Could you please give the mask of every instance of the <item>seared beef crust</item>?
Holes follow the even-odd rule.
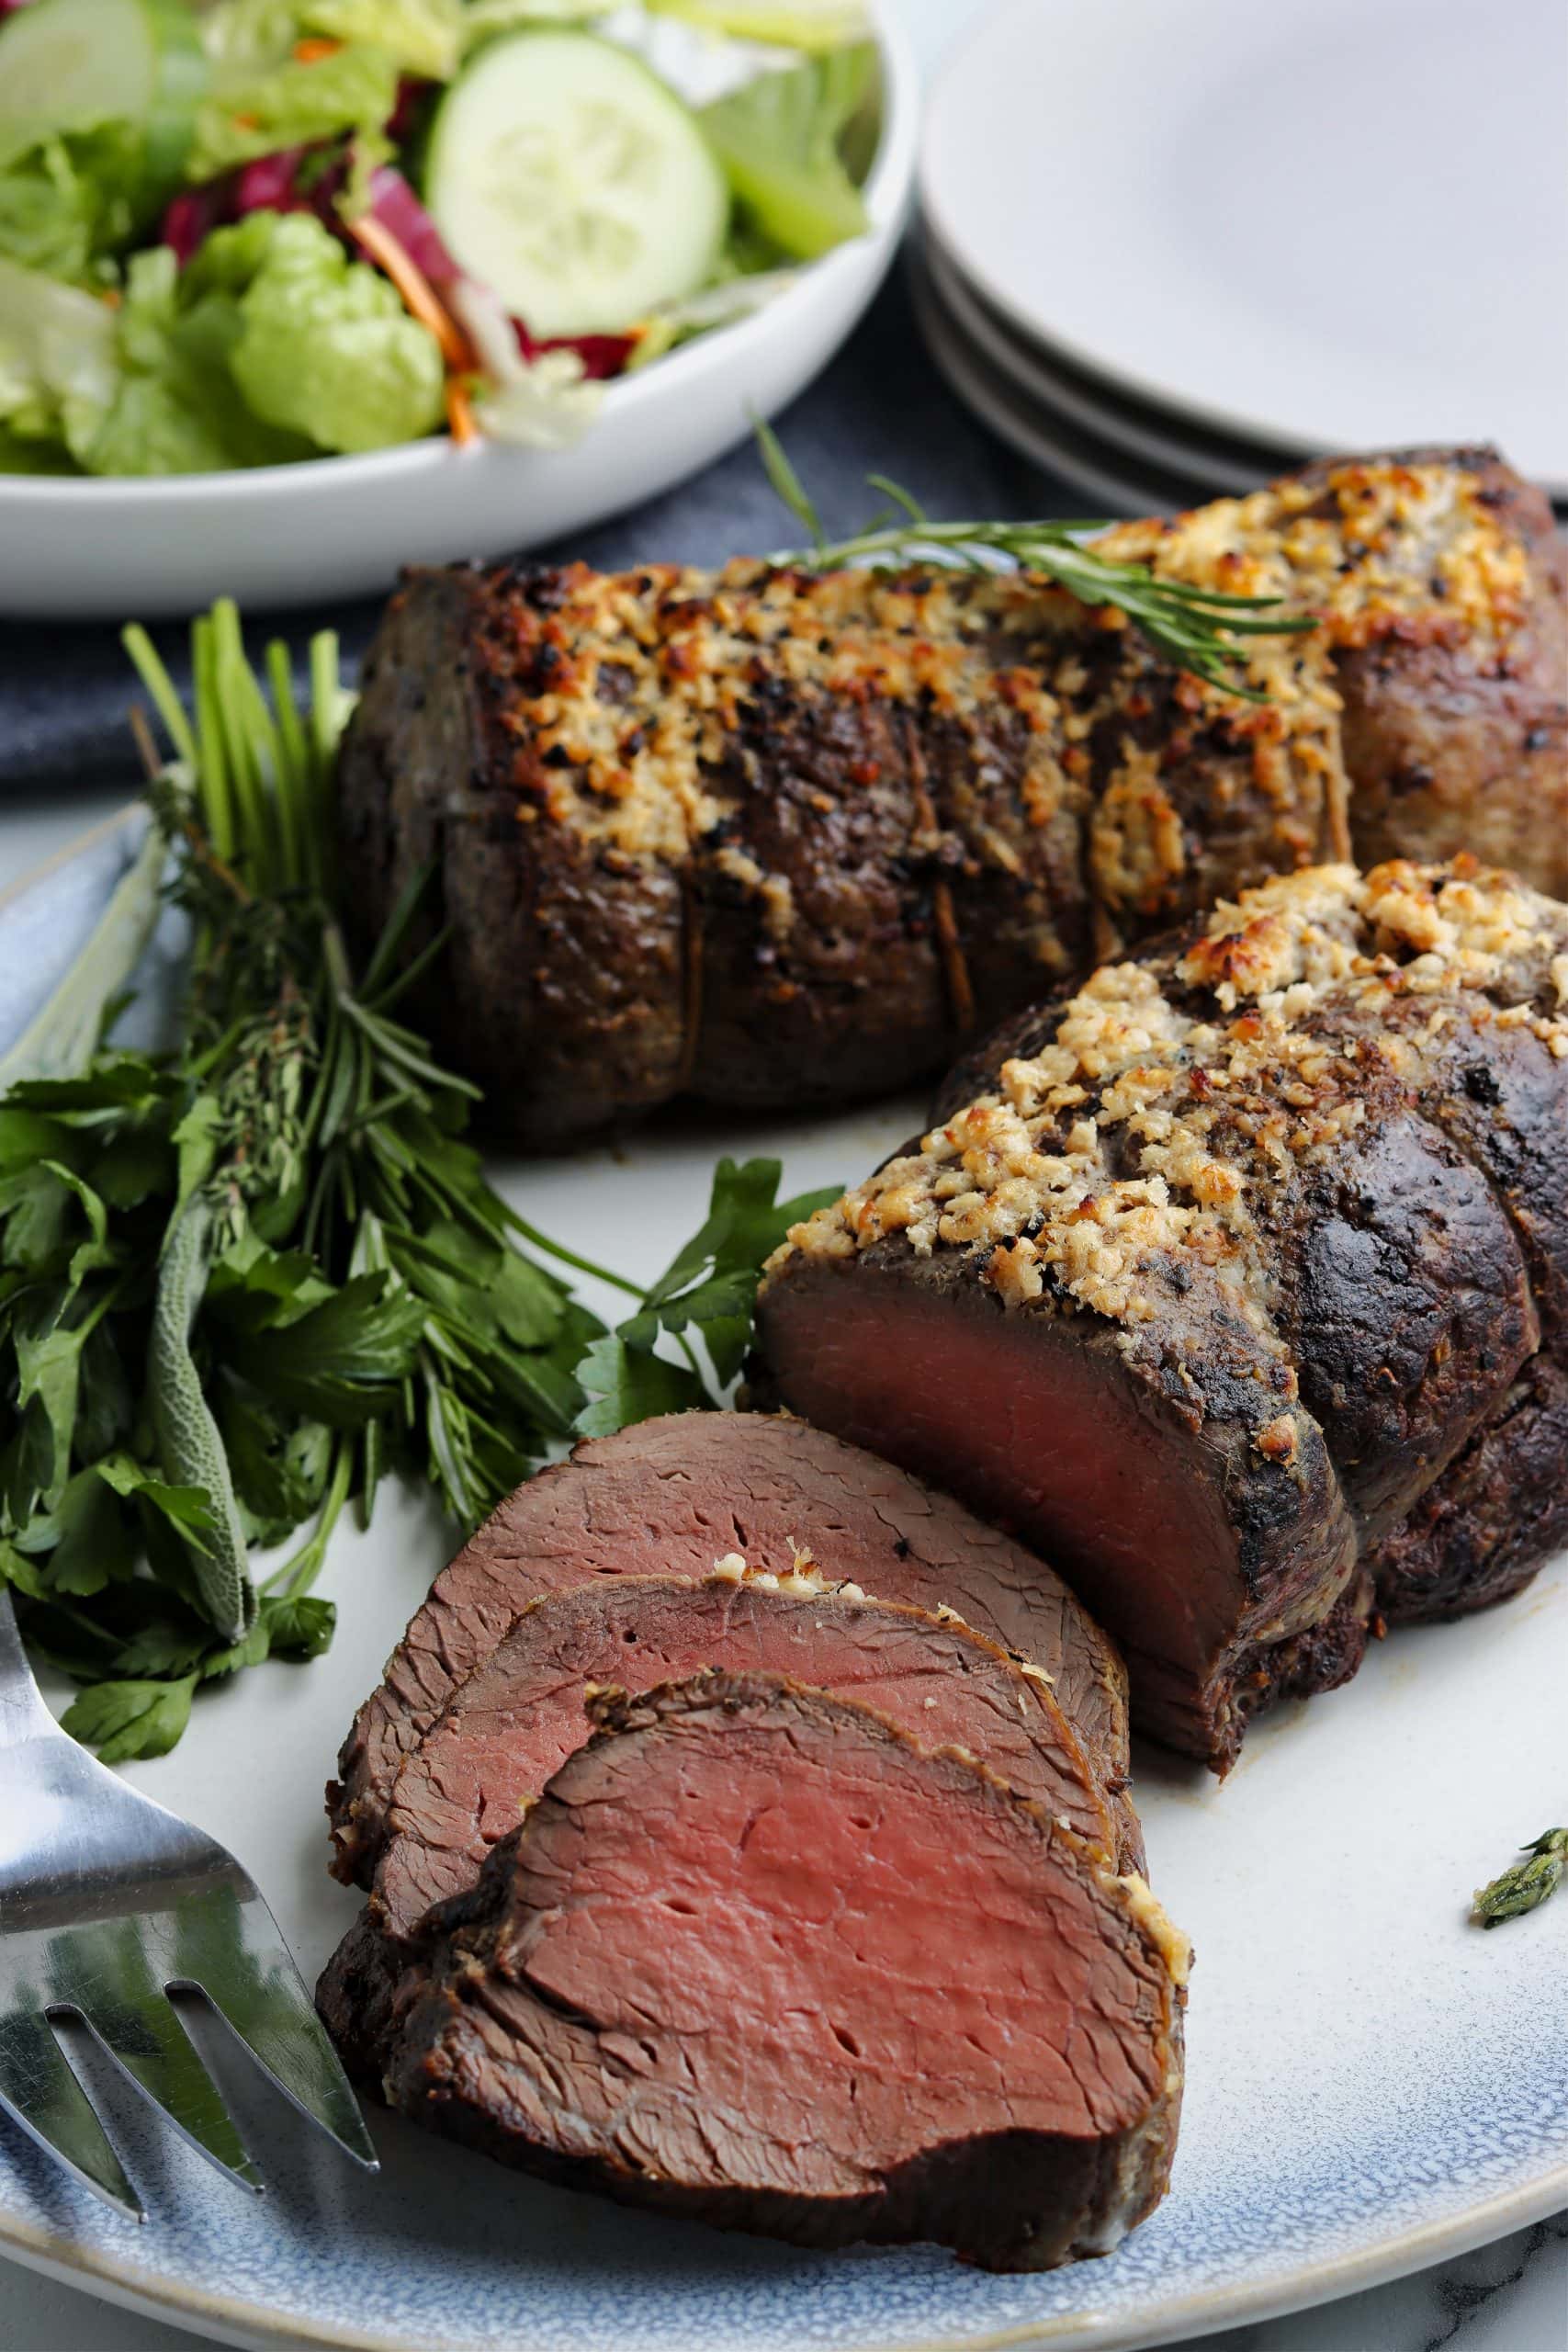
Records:
[[[1568,891],[1568,610],[1549,506],[1488,450],[1336,460],[1172,522],[1116,526],[1108,551],[1211,586],[1278,595],[1323,617],[1309,638],[1253,640],[1248,662],[1267,701],[1251,705],[1177,672],[1115,613],[1089,610],[1036,578],[794,573],[744,561],[710,576],[661,566],[615,577],[564,570],[415,572],[394,597],[370,654],[340,768],[340,826],[353,910],[369,937],[412,876],[434,862],[451,944],[420,997],[419,1014],[448,1058],[484,1086],[489,1117],[527,1144],[558,1145],[689,1092],[734,1107],[852,1101],[919,1080],[974,1035],[1104,955],[1268,874],[1325,857],[1444,856],[1468,845],[1550,891]]]
[[[1327,868],[1261,887],[1183,934],[1014,1022],[954,1073],[931,1134],[794,1237],[773,1268],[760,1306],[765,1394],[962,1492],[1056,1560],[1129,1657],[1135,1721],[1224,1769],[1252,1713],[1274,1696],[1344,1680],[1365,1641],[1357,1619],[1457,1613],[1517,1588],[1560,1538],[1567,1453],[1561,1385],[1568,1278],[1568,910],[1463,858],[1441,867]],[[981,1409],[952,1410],[956,1384]]]

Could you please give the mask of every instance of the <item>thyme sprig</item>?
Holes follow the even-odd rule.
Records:
[[[1475,1893],[1472,1914],[1484,1928],[1491,1928],[1532,1911],[1554,1894],[1568,1870],[1568,1826],[1550,1829],[1520,1849],[1529,1859],[1513,1866]]]
[[[1280,597],[1244,595],[1160,577],[1142,564],[1116,561],[1085,542],[1111,526],[1105,520],[937,521],[901,486],[880,474],[868,477],[868,485],[890,504],[854,536],[830,542],[813,503],[773,430],[761,423],[756,427],[762,460],[774,492],[808,533],[809,547],[772,556],[773,562],[817,571],[855,565],[880,570],[922,565],[981,573],[1022,570],[1041,574],[1088,605],[1114,606],[1136,625],[1153,646],[1179,667],[1242,699],[1262,703],[1268,696],[1240,671],[1244,639],[1306,634],[1318,625],[1314,616],[1286,610]]]

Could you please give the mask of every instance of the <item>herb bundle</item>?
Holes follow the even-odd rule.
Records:
[[[813,503],[772,429],[762,423],[756,427],[762,459],[774,492],[810,536],[808,548],[774,555],[770,560],[814,571],[857,565],[877,570],[921,565],[986,573],[1022,569],[1047,578],[1086,605],[1115,607],[1128,616],[1157,650],[1181,668],[1247,701],[1267,699],[1238,670],[1245,638],[1304,634],[1318,626],[1314,616],[1284,611],[1280,599],[1210,590],[1186,582],[1162,579],[1142,564],[1115,561],[1085,542],[1111,526],[1105,520],[1000,522],[933,521],[907,490],[880,474],[870,477],[868,485],[889,502],[888,508],[852,538],[830,543]]]
[[[761,1261],[812,1201],[776,1204],[777,1162],[721,1163],[704,1228],[649,1293],[546,1239],[496,1193],[463,1134],[475,1090],[440,1068],[395,1009],[440,940],[410,954],[420,888],[407,894],[357,974],[333,905],[329,803],[332,762],[347,709],[330,634],[312,645],[310,698],[299,706],[285,649],[268,648],[269,699],[245,655],[235,608],[223,603],[194,628],[194,714],[187,718],[144,632],[125,639],[175,752],[149,785],[149,838],[65,983],[0,1066],[0,1580],[13,1588],[28,1643],[85,1687],[64,1720],[110,1761],[166,1751],[182,1735],[198,1686],[272,1657],[310,1657],[332,1639],[333,1606],[310,1593],[334,1525],[351,1504],[365,1523],[388,1470],[430,1485],[455,1525],[468,1530],[564,1440],[679,1405],[718,1402],[739,1369]],[[134,1053],[111,1042],[123,991],[167,897],[191,924],[190,977],[174,1049]],[[614,1337],[570,1290],[565,1272],[593,1273],[630,1295],[637,1311]],[[250,1555],[303,1538],[259,1586]]]

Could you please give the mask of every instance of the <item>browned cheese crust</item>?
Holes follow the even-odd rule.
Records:
[[[1275,880],[1013,1024],[957,1072],[932,1131],[791,1236],[765,1280],[759,1321],[774,1393],[789,1407],[944,1484],[1043,1550],[1124,1646],[1136,1722],[1223,1767],[1234,1758],[1248,1713],[1273,1697],[1340,1681],[1357,1664],[1371,1609],[1390,1619],[1456,1613],[1514,1590],[1568,1531],[1568,1414],[1562,1374],[1568,1290],[1568,910],[1463,858],[1438,866],[1328,867]]]
[[[1118,525],[1104,545],[1173,579],[1269,595],[1324,617],[1309,637],[1253,641],[1247,664],[1267,702],[1246,703],[1175,670],[1114,610],[1089,610],[1032,576],[807,574],[739,560],[711,575],[663,565],[610,577],[586,570],[416,572],[394,598],[371,651],[340,769],[341,831],[356,918],[373,933],[411,876],[434,860],[452,944],[419,1006],[446,1054],[488,1090],[487,1115],[525,1142],[554,1145],[690,1092],[733,1107],[852,1100],[923,1078],[973,1035],[1102,956],[1269,873],[1345,854],[1442,856],[1469,846],[1554,892],[1568,889],[1568,624],[1550,508],[1486,450],[1332,461],[1168,522]]]

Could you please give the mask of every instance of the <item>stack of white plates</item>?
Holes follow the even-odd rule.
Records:
[[[1102,509],[1164,512],[1260,483],[1319,453],[1489,440],[1562,503],[1568,497],[1568,12],[1552,0],[1009,0],[988,13],[938,78],[924,134],[915,294],[931,352],[960,395],[1013,446]]]

